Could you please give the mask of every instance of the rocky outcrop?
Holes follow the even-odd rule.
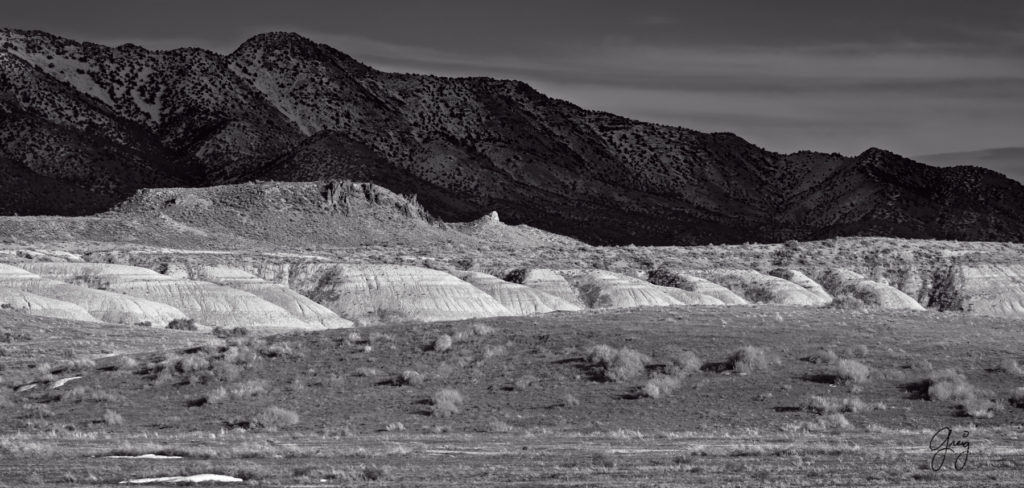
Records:
[[[871,280],[860,274],[849,270],[838,268],[833,268],[822,272],[819,280],[824,287],[836,297],[847,295],[853,297],[870,306],[888,309],[893,309],[923,311],[924,307],[914,299],[905,293],[891,286]]]
[[[506,273],[505,280],[514,283],[522,284],[547,294],[555,296],[582,308],[585,306],[576,289],[561,275],[553,270],[541,268],[519,268]]]
[[[223,266],[205,266],[197,269],[194,277],[217,284],[249,292],[263,299],[284,309],[294,316],[310,324],[318,324],[324,328],[345,328],[354,326],[353,322],[342,318],[328,308],[294,291],[283,285],[268,282],[240,269]]]
[[[770,275],[777,277],[782,278],[794,283],[822,299],[827,303],[832,301],[833,297],[818,283],[800,271],[796,270],[779,268],[770,272]]]
[[[166,276],[149,269],[133,266],[91,263],[31,263],[24,266],[30,271],[74,284],[113,291],[170,305],[184,312],[201,324],[206,326],[239,327],[269,327],[319,329],[322,325],[307,323],[292,315],[282,308],[247,292],[206,282]]]
[[[471,284],[494,298],[511,312],[517,315],[524,315],[562,311],[580,311],[582,307],[555,296],[527,286],[502,280],[492,275],[478,272],[459,272],[454,275]]]
[[[690,275],[685,273],[662,268],[651,272],[648,276],[648,281],[656,285],[673,288],[697,294],[702,296],[715,298],[725,305],[742,305],[750,303],[729,289],[705,279]]]
[[[77,286],[53,279],[46,279],[15,266],[0,264],[0,286],[30,292],[34,294],[75,304],[84,309],[92,316],[104,322],[123,324],[133,324],[147,322],[154,326],[165,327],[171,320],[189,318],[183,311],[166,304],[113,292],[94,289],[84,286]]]
[[[764,274],[754,270],[736,269],[714,269],[708,270],[691,271],[696,275],[723,286],[740,295],[745,299],[752,302],[782,305],[803,306],[819,306],[828,304],[830,301],[788,280]]]
[[[90,322],[100,322],[83,308],[75,304],[35,294],[22,290],[0,287],[0,309],[7,309],[29,315]]]
[[[607,271],[597,270],[582,271],[572,270],[564,270],[559,272],[578,290],[579,295],[586,306],[590,308],[628,308],[646,306],[677,306],[686,304],[672,297],[664,288],[639,279]]]
[[[414,321],[437,321],[515,315],[510,310],[486,293],[446,272],[426,268],[409,266],[368,264],[355,265],[314,263],[295,266],[289,275],[290,287],[326,306],[343,317],[364,323]]]
[[[1012,264],[999,265],[995,264],[975,264],[971,265],[955,265],[937,274],[930,298],[929,304],[943,311],[963,311],[987,315],[1017,317],[1024,316],[1024,265]]]

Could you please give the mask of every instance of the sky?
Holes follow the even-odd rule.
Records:
[[[194,45],[227,54],[254,33],[289,30],[332,46],[380,70],[458,76],[488,76],[524,80],[542,92],[583,106],[639,119],[710,132],[732,132],[760,146],[783,153],[806,149],[853,155],[875,146],[909,156],[1024,146],[1024,1],[872,0],[841,2],[815,0],[621,1],[579,0],[522,0],[501,2],[478,0],[396,1],[130,0],[4,2],[0,26],[42,30],[66,37],[112,45],[129,42],[157,50]],[[1018,167],[999,169],[1024,175],[1024,162]]]

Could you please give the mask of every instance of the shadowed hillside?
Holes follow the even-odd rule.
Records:
[[[1024,186],[995,172],[974,168],[933,168],[875,148],[853,157],[806,152],[787,155],[766,151],[730,133],[708,134],[591,111],[543,95],[522,82],[481,78],[448,78],[378,72],[337,50],[290,33],[258,34],[227,56],[195,48],[152,52],[130,44],[114,48],[77,42],[38,32],[1,30],[0,39],[0,167],[0,191],[15,196],[0,203],[0,213],[86,214],[106,210],[141,188],[224,184],[256,180],[307,181],[337,178],[373,182],[401,194],[415,194],[426,209],[445,221],[466,221],[496,209],[509,223],[520,223],[595,243],[684,244],[812,239],[853,234],[969,240],[1021,240],[1024,226],[1017,212],[1024,207]]]

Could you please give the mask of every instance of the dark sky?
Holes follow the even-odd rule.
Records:
[[[189,45],[227,53],[252,34],[273,30],[294,31],[330,45],[383,70],[451,75],[483,75],[526,80],[545,93],[587,107],[700,130],[734,132],[759,145],[782,152],[809,149],[856,154],[873,145],[908,155],[964,151],[1024,145],[1024,1],[902,0],[840,2],[816,0],[672,1],[519,0],[500,3],[489,1],[286,1],[184,0],[172,1],[112,0],[64,1],[34,0],[4,4],[1,23],[8,27],[38,29],[73,38],[114,45],[127,42],[163,49]]]

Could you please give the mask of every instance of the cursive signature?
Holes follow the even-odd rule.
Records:
[[[930,464],[932,471],[939,471],[943,466],[948,455],[954,455],[953,466],[956,471],[963,470],[966,466],[970,453],[970,443],[967,439],[970,435],[969,431],[963,431],[960,435],[960,439],[953,439],[953,433],[952,429],[948,427],[944,427],[936,432],[932,437],[929,443],[929,448],[933,453]]]

